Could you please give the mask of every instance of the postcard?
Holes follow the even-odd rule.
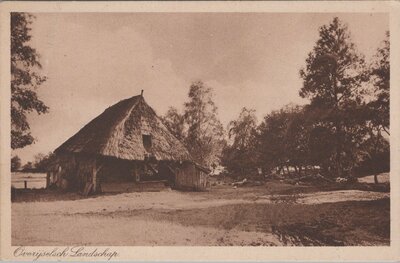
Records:
[[[395,1],[308,1],[250,2],[242,1],[168,2],[5,2],[1,3],[1,134],[1,259],[15,261],[157,261],[210,261],[373,260],[377,261],[400,260],[399,217],[399,88],[399,47],[400,3]]]

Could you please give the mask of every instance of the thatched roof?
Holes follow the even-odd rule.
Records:
[[[108,108],[101,114],[86,125],[77,133],[55,150],[56,153],[66,152],[75,153],[84,153],[115,157],[127,160],[144,160],[145,156],[152,155],[158,160],[191,160],[190,154],[181,142],[171,134],[152,108],[145,102],[144,97],[140,95],[127,99],[123,100]],[[143,135],[150,135],[151,139],[151,147],[145,146],[143,142]]]

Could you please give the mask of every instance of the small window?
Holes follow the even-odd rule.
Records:
[[[150,149],[152,146],[152,140],[151,135],[147,135],[143,134],[142,136],[144,148],[146,149]]]

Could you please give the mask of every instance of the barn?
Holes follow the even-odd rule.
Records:
[[[108,108],[55,150],[55,157],[48,170],[47,177],[48,187],[55,187],[72,191],[77,191],[85,195],[100,192],[148,191],[157,190],[165,186],[185,190],[205,190],[208,186],[208,170],[193,161],[183,143],[173,136],[152,108],[145,102],[143,94],[123,100]]]

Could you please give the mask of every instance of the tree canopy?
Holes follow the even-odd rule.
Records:
[[[365,96],[366,90],[363,84],[367,81],[366,68],[364,57],[356,49],[347,27],[337,17],[328,25],[322,26],[319,31],[319,39],[306,60],[306,67],[300,70],[300,74],[303,79],[303,86],[300,90],[300,96],[310,99],[310,111],[314,110],[320,114],[315,121],[314,128],[321,131],[333,142],[326,160],[321,161],[328,165],[327,169],[337,176],[346,176],[350,174],[363,152],[359,146],[367,133],[366,123],[367,119],[367,112]]]
[[[30,32],[31,30],[30,26],[34,17],[27,13],[11,13],[11,145],[12,149],[22,148],[33,143],[34,139],[30,131],[30,126],[27,119],[27,114],[34,112],[40,114],[48,112],[48,107],[39,98],[37,94],[37,89],[47,78],[39,74],[38,70],[42,67],[39,61],[39,55],[35,49],[28,45],[31,38]]]
[[[11,160],[11,171],[16,171],[21,168],[21,160],[18,155],[16,155],[12,157]]]
[[[188,94],[188,100],[184,105],[184,111],[181,115],[176,108],[171,107],[162,118],[164,123],[174,136],[181,140],[185,145],[191,154],[195,161],[203,165],[210,166],[220,162],[221,153],[225,143],[224,132],[223,126],[218,117],[217,110],[213,97],[213,89],[200,81],[198,81],[191,84]]]
[[[241,174],[256,169],[256,163],[257,157],[256,148],[256,140],[257,119],[255,114],[255,110],[243,107],[237,119],[230,122],[228,126],[228,136],[230,143],[223,149],[223,163],[228,169],[230,171]]]
[[[370,75],[374,89],[373,92],[373,98],[369,105],[372,112],[371,117],[371,121],[374,126],[377,130],[382,130],[390,136],[389,130],[390,116],[390,51],[389,32],[386,33],[386,38],[383,42],[381,47],[379,47],[372,63],[370,67]]]

